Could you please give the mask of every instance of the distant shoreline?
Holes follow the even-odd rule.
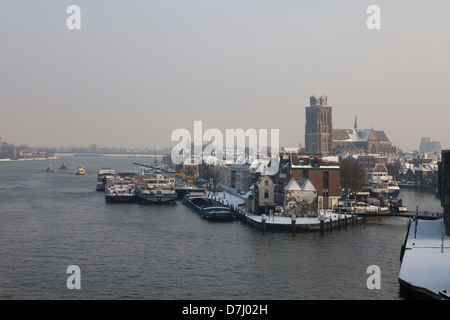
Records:
[[[112,154],[107,153],[103,154],[99,154],[91,153],[93,154],[87,153],[55,153],[55,156],[57,156],[60,158],[64,156],[86,156],[107,157],[125,157],[138,158],[159,157],[164,156],[164,154],[116,154],[110,153]]]
[[[60,159],[60,157],[58,156],[51,156],[53,157],[43,158],[30,158],[12,159],[8,158],[2,159],[0,159],[0,162],[12,162],[27,161],[44,160],[51,160]]]
[[[118,157],[141,158],[148,158],[161,157],[165,155],[161,154],[150,154],[146,155],[134,154],[97,154],[75,153],[56,153],[54,156],[46,158],[30,158],[12,159],[8,158],[2,159],[0,159],[0,162],[17,162],[21,161],[50,160],[54,160],[61,159],[65,156],[76,156],[99,157]]]

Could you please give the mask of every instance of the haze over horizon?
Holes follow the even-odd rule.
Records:
[[[193,133],[194,120],[203,120],[203,129],[280,129],[280,147],[304,145],[305,110],[311,95],[328,95],[328,105],[333,106],[333,128],[353,128],[355,113],[358,118],[358,127],[384,130],[393,144],[403,149],[418,149],[421,136],[440,141],[443,149],[450,148],[450,129],[448,122],[450,60],[449,21],[450,2],[442,0],[426,1],[381,1],[335,0],[313,1],[283,0],[209,1],[205,0],[179,1],[22,1],[4,0],[1,5],[0,24],[2,75],[0,82],[0,137],[10,143],[42,147],[87,147],[92,144],[105,147],[162,148],[176,145],[170,139],[174,129],[185,128]],[[81,7],[81,30],[68,30],[66,8],[73,3]],[[381,30],[369,30],[366,25],[368,5],[377,4],[381,10]]]

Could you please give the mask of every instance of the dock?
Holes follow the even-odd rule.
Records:
[[[400,256],[401,264],[399,275],[400,292],[402,296],[408,299],[425,299],[450,300],[450,274],[447,269],[450,264],[450,237],[445,234],[443,219],[429,220],[411,219],[408,225],[404,243],[402,247]]]
[[[338,213],[331,211],[320,210],[318,216],[298,217],[281,215],[283,214],[258,215],[251,213],[245,211],[242,205],[245,200],[243,196],[233,193],[229,190],[225,190],[216,195],[210,194],[208,195],[233,209],[236,218],[252,227],[265,231],[282,231],[293,232],[320,231],[338,229],[350,225],[357,224],[359,220],[364,219],[356,214],[346,213]]]
[[[355,215],[334,213],[330,212],[324,212],[317,217],[297,217],[293,216],[291,217],[280,215],[256,215],[242,211],[238,211],[236,217],[243,222],[263,231],[278,231],[299,232],[318,231],[323,232],[326,230],[340,229],[341,227],[345,227],[350,224],[352,225],[357,223],[359,218]]]
[[[358,215],[360,217],[400,217],[413,218],[423,220],[435,220],[442,219],[443,215],[442,213],[436,212],[430,212],[426,211],[422,212],[415,212],[409,211],[411,212],[403,212],[399,213],[391,212],[359,212]]]

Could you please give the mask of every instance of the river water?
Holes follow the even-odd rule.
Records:
[[[48,173],[44,171],[50,163],[58,170],[62,160],[48,160],[12,162],[0,162],[0,296],[9,296],[14,299],[122,299],[178,300],[193,299],[234,300],[365,299],[400,300],[398,280],[400,249],[404,238],[408,219],[396,217],[377,218],[324,233],[304,233],[262,232],[238,221],[229,223],[215,223],[203,220],[180,202],[172,205],[105,204],[103,192],[95,191],[98,170],[105,166],[124,171],[138,170],[131,162],[150,164],[150,158],[62,156],[70,170]],[[439,202],[433,194],[401,189],[400,196],[407,207],[414,210],[442,211]],[[370,275],[366,269],[375,264],[381,269],[381,288],[369,290],[366,283]],[[69,276],[66,268],[76,264],[80,269],[81,289],[68,289],[66,283]],[[77,165],[83,165],[88,173],[84,176],[74,175]]]

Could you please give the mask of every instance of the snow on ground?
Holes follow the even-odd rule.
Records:
[[[399,276],[400,279],[414,286],[427,289],[438,294],[439,291],[444,289],[450,291],[450,274],[447,267],[450,266],[450,237],[445,235],[445,230],[443,224],[443,219],[438,220],[419,220],[416,226],[416,222],[411,222],[406,245]]]
[[[244,203],[246,198],[248,194],[244,195],[237,194],[235,190],[229,187],[221,185],[223,191],[215,193],[216,198],[224,200],[226,204],[230,204],[233,206],[238,206]],[[266,224],[292,224],[292,218],[279,214],[272,214],[267,216]],[[323,210],[319,213],[323,214],[325,221],[328,222],[331,220],[336,222],[339,218],[342,219],[347,216],[344,214],[340,214],[334,213],[330,211],[325,211]],[[296,217],[296,225],[299,224],[311,225],[312,224],[320,224],[320,219],[317,217],[314,218],[310,217]],[[262,216],[246,212],[245,215],[251,219],[257,222],[262,222]],[[243,209],[243,206],[238,207]],[[348,214],[347,217],[351,217]]]

